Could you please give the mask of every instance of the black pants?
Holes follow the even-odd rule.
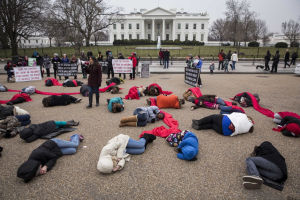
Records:
[[[123,79],[126,79],[126,75],[127,74],[123,73]],[[121,78],[121,73],[119,73],[119,78]]]
[[[290,63],[290,65],[295,65],[296,59],[292,59]]]
[[[130,74],[130,79],[135,79],[135,75],[136,71],[135,73],[135,67],[132,68],[133,72],[133,73]]]
[[[92,106],[93,98],[93,93],[95,93],[96,99],[96,104],[99,104],[99,97],[100,99],[99,91],[99,87],[96,87],[88,86],[89,88],[89,106]]]
[[[277,73],[278,62],[273,62],[271,72],[275,71],[273,72]]]
[[[202,85],[202,81],[200,75],[200,74],[199,72],[198,79],[198,85]]]
[[[220,71],[220,65],[222,65],[221,69],[223,70],[224,68],[224,62],[223,61],[219,61],[218,71],[219,69]]]
[[[48,77],[50,77],[50,68],[46,68],[47,76]]]
[[[290,68],[290,64],[288,64],[289,60],[286,60],[284,61],[285,65],[284,63],[284,67],[285,69],[287,64]]]
[[[114,74],[113,67],[108,67],[107,76],[108,79],[110,79],[110,74],[112,74],[112,79],[114,76]]]
[[[16,99],[8,102],[5,104],[9,105],[12,105],[25,102],[26,100],[24,98],[20,97]]]
[[[203,118],[199,120],[193,120],[192,125],[193,128],[197,130],[208,129],[212,129],[216,131],[218,133],[223,135],[222,126],[223,115],[219,114],[215,114]]]
[[[57,71],[57,67],[53,67],[54,73],[54,77],[56,80]]]
[[[265,70],[268,71],[270,70],[269,65],[269,60],[266,60],[265,63]]]

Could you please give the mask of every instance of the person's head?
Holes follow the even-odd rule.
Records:
[[[199,57],[201,56],[197,55],[194,57],[199,60],[201,58]]]
[[[290,51],[288,50],[290,49],[286,49],[286,52]]]
[[[119,92],[119,87],[116,86],[111,89],[111,94],[118,94]]]
[[[112,108],[112,112],[114,113],[118,113],[122,111],[123,105],[119,103],[113,103]]]
[[[101,51],[99,51],[98,54],[100,57],[102,55]]]
[[[58,57],[58,54],[56,53],[54,53],[54,57]]]
[[[72,56],[73,60],[75,58],[76,60],[76,57],[74,53]]]
[[[41,163],[40,162],[35,160],[29,159],[20,166],[17,172],[17,176],[20,178],[22,178],[25,182],[29,182],[31,180],[36,176],[40,174]]]
[[[157,119],[161,119],[160,120],[164,119],[165,116],[164,113],[160,112],[156,114]]]
[[[49,107],[51,104],[51,96],[43,98],[42,103],[44,107]]]
[[[221,54],[223,51],[223,49],[221,49]]]
[[[267,50],[267,54],[270,54],[270,52],[271,51]]]
[[[66,58],[67,56],[67,54],[63,54],[63,58]]]
[[[179,99],[179,104],[181,105],[185,104],[185,100],[183,99]]]
[[[90,64],[92,65],[96,63],[97,61],[97,59],[93,56],[91,56],[89,60]]]
[[[235,54],[238,54],[236,53],[238,52],[234,51]]]

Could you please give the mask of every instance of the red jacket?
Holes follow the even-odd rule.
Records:
[[[132,60],[133,67],[134,69],[137,65],[137,60],[135,56],[128,57],[130,58],[128,59]]]

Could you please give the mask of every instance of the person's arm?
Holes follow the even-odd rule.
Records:
[[[38,136],[34,134],[33,135],[25,139],[26,142],[29,143],[35,141],[37,138],[38,140]]]
[[[54,158],[49,160],[45,165],[46,167],[47,165],[47,171],[51,170],[52,168],[56,163],[57,157]]]
[[[98,80],[98,86],[100,87],[101,86],[102,78],[102,68],[100,64],[99,63],[98,75],[100,78]]]

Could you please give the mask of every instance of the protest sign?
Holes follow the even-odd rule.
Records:
[[[142,63],[141,71],[140,76],[142,78],[149,78],[150,76],[149,63]]]
[[[37,65],[36,58],[28,58],[28,66],[32,67]]]
[[[196,87],[197,85],[199,74],[199,69],[187,67],[185,67],[185,80],[184,82],[189,85]]]
[[[77,63],[58,63],[58,71],[57,75],[60,76],[76,76],[78,72],[78,67]]]
[[[17,82],[33,81],[37,80],[41,80],[41,73],[40,68],[39,66],[33,67],[29,67],[29,66],[27,67],[16,67],[14,68],[15,80]]]
[[[129,59],[113,59],[112,62],[114,73],[132,73],[132,67],[133,69],[132,61]]]

